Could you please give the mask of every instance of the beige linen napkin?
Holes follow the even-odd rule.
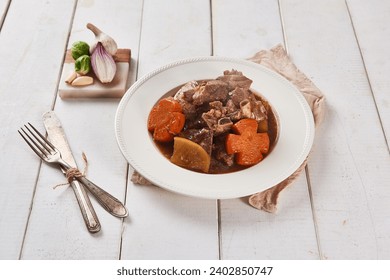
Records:
[[[249,60],[262,65],[278,73],[283,76],[297,87],[302,93],[309,105],[312,111],[316,128],[322,122],[325,111],[325,99],[322,93],[306,75],[299,70],[291,60],[282,45],[278,45],[267,52],[264,50],[257,53],[251,58]],[[268,189],[262,192],[249,196],[249,204],[258,209],[273,213],[276,211],[277,201],[279,195],[282,190],[291,185],[304,169],[307,163],[307,158],[293,174],[283,181],[275,186]]]
[[[324,116],[324,97],[320,90],[315,86],[313,82],[306,77],[294,64],[289,57],[282,45],[278,45],[269,50],[263,50],[258,52],[251,58],[249,60],[262,65],[278,73],[283,76],[297,87],[302,93],[312,110],[316,127],[320,124]],[[289,177],[280,183],[262,192],[254,194],[249,197],[249,204],[258,209],[273,213],[276,211],[277,201],[280,192],[288,186],[292,184],[299,175],[305,168],[307,162],[307,158],[298,169]],[[133,183],[143,185],[152,185],[152,183],[147,180],[136,171],[134,171],[131,179]]]

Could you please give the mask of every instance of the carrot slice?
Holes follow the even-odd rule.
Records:
[[[153,137],[156,141],[165,142],[169,142],[173,140],[174,136],[181,132],[184,126],[185,122],[185,117],[182,112],[182,108],[180,104],[176,101],[170,98],[166,98],[159,101],[152,109],[149,115],[148,120],[148,130],[153,133]]]
[[[227,154],[235,154],[235,159],[237,164],[247,166],[253,165],[258,163],[263,159],[264,155],[268,153],[270,144],[269,137],[267,133],[257,133],[258,125],[257,121],[253,119],[242,119],[233,125],[232,129],[236,134],[231,134],[227,135],[226,140],[225,146]]]

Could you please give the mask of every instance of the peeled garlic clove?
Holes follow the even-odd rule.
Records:
[[[96,47],[91,56],[91,62],[92,68],[95,74],[99,80],[103,83],[108,83],[112,81],[115,75],[116,71],[116,64],[113,58],[105,49],[102,44],[102,43],[99,42],[96,46]]]
[[[79,77],[78,77],[72,81],[71,85],[74,86],[85,86],[93,84],[93,78],[89,76],[81,76]]]
[[[65,81],[66,83],[71,84],[77,77],[77,73],[73,71],[69,74],[69,75]]]
[[[96,47],[98,42],[100,42],[108,53],[112,56],[116,54],[118,48],[116,42],[109,36],[103,32],[94,25],[88,22],[87,27],[87,28],[91,30],[95,35],[96,43],[90,46],[90,53],[93,53]]]

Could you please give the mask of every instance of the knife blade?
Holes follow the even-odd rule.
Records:
[[[43,114],[43,119],[44,125],[48,134],[49,141],[51,141],[53,145],[57,147],[60,152],[63,159],[72,167],[77,168],[77,165],[73,156],[60,121],[59,120],[54,111],[50,111]],[[85,189],[78,181],[72,181],[70,184],[74,192],[82,214],[84,221],[89,232],[94,233],[99,232],[101,228],[100,222],[93,207]],[[65,170],[61,168],[62,171],[65,175]]]

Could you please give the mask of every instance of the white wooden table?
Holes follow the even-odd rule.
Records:
[[[240,0],[131,0],[106,1],[102,0],[35,0],[0,0],[0,175],[0,259],[390,259],[390,163],[388,139],[390,131],[390,20],[390,2],[382,0],[367,1],[363,0]],[[277,214],[272,214],[254,209],[246,203],[246,199],[208,200],[187,197],[169,192],[157,187],[136,186],[129,180],[132,170],[119,151],[114,134],[114,118],[119,99],[65,101],[56,97],[65,51],[76,40],[93,41],[92,33],[85,28],[86,22],[93,22],[116,39],[119,47],[132,49],[132,56],[129,86],[140,77],[160,66],[182,58],[211,55],[247,58],[262,49],[268,49],[280,43],[284,44],[294,62],[326,94],[327,112],[325,120],[318,131],[308,166],[297,182],[281,194]],[[53,108],[61,120],[78,163],[82,167],[81,152],[85,151],[90,161],[88,176],[126,203],[130,216],[123,220],[111,216],[92,200],[102,225],[101,233],[92,235],[86,229],[71,187],[51,188],[65,179],[59,171],[40,162],[18,135],[17,128],[29,121],[43,131],[42,114]]]

